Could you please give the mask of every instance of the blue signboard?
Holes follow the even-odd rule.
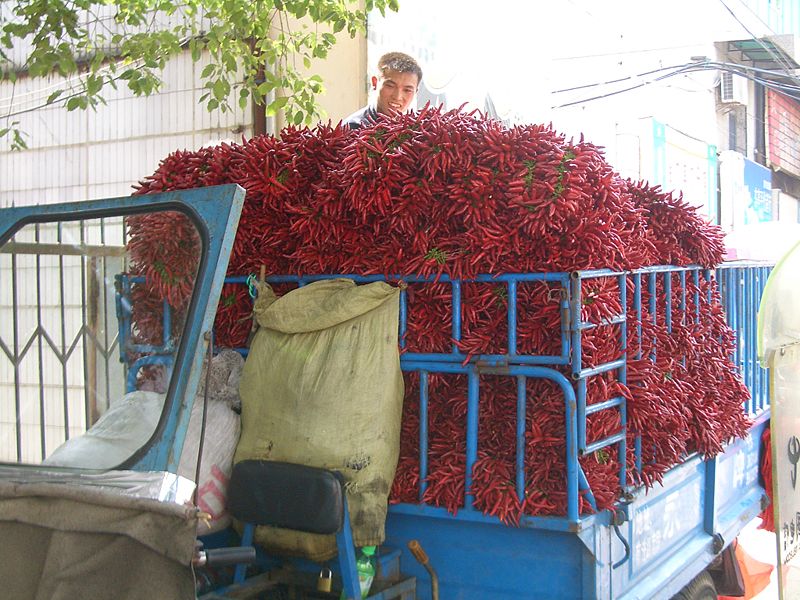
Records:
[[[773,221],[773,214],[771,172],[768,168],[745,158],[744,163],[744,186],[747,193],[744,224]]]

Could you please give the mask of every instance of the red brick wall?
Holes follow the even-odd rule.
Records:
[[[800,177],[800,103],[768,88],[767,93],[767,119],[768,157],[770,164],[774,167],[796,176]]]

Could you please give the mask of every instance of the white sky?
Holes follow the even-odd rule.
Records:
[[[749,37],[746,28],[761,34],[765,27],[740,0],[674,0],[667,2],[632,0],[565,0],[555,3],[496,0],[489,4],[455,0],[400,0],[400,12],[371,18],[371,26],[378,34],[371,45],[371,63],[386,50],[404,50],[419,58],[423,66],[426,85],[433,90],[447,88],[451,108],[467,100],[482,108],[484,95],[489,91],[502,116],[516,116],[522,120],[548,120],[559,116],[551,112],[551,106],[600,94],[611,89],[598,87],[570,94],[551,95],[551,91],[583,84],[597,83],[689,61],[691,56],[704,55],[714,58],[709,40],[740,39]],[[670,84],[696,89],[706,89],[714,84],[714,79],[700,75],[671,80]],[[736,11],[740,23],[725,9],[726,4]],[[636,95],[629,95],[634,104]]]

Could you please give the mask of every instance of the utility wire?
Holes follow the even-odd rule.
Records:
[[[613,96],[637,89],[656,83],[660,82],[677,75],[693,71],[692,63],[687,63],[686,65],[663,75],[643,81],[643,82],[620,89],[586,98],[565,103],[550,107],[554,109],[564,108],[597,100],[601,100]],[[553,93],[560,93],[560,90]],[[601,86],[606,84],[597,84]]]
[[[707,65],[715,66],[720,66],[721,70],[726,70],[721,67],[726,67],[731,70],[751,71],[755,73],[762,73],[766,75],[775,75],[775,70],[759,68],[740,64],[721,61],[706,60],[694,61],[687,63],[654,69],[631,76],[599,82],[589,83],[553,91],[553,94],[566,92],[575,90],[601,86],[624,81],[634,78],[669,70],[684,69],[691,66],[705,67]],[[780,75],[783,77],[797,81],[800,87],[800,77],[792,75],[790,76]]]
[[[687,63],[683,66],[666,68],[672,71],[627,87],[609,92],[553,106],[552,109],[564,108],[593,101],[604,99],[666,80],[677,75],[714,70],[719,70],[733,73],[760,84],[770,89],[792,96],[796,100],[800,101],[800,78],[790,74],[786,79],[797,82],[797,85],[766,79],[758,75],[762,73],[774,75],[774,71],[730,63],[710,61]],[[607,85],[627,80],[632,78],[622,78],[622,79],[583,85],[554,91],[553,94],[569,91]],[[660,71],[663,69],[657,69],[643,74],[652,74]]]
[[[561,93],[605,85],[626,81],[664,71],[686,67],[686,63],[683,64],[675,65],[668,67],[663,67],[624,77],[607,81],[576,86],[553,91],[553,94]]]

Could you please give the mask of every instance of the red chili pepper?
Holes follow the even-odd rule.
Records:
[[[264,136],[191,152],[177,151],[164,159],[155,173],[141,182],[137,194],[227,183],[240,183],[248,191],[229,263],[230,274],[267,273],[330,273],[472,277],[478,274],[521,273],[600,268],[625,270],[658,263],[717,265],[724,252],[720,230],[708,224],[681,198],[642,183],[622,180],[606,162],[600,149],[585,141],[572,142],[543,124],[509,127],[472,113],[427,107],[416,114],[401,115],[358,130],[323,124],[312,129],[289,127],[278,137]],[[599,509],[613,505],[619,492],[619,462],[626,461],[631,483],[654,484],[690,451],[712,457],[727,439],[745,433],[749,424],[740,407],[748,393],[728,359],[735,342],[723,316],[714,284],[686,285],[686,311],[673,302],[673,332],[666,331],[663,280],[656,288],[657,311],[637,323],[628,282],[628,385],[607,373],[587,380],[588,405],[623,395],[627,400],[628,454],[621,458],[613,446],[580,459]],[[520,500],[516,488],[516,383],[509,377],[481,377],[477,461],[473,468],[471,490],[477,508],[515,525],[523,514],[563,514],[566,500],[564,399],[554,384],[530,378],[526,392],[524,492]],[[190,222],[181,215],[134,215],[128,220],[132,273],[147,279],[133,288],[135,330],[140,341],[159,341],[163,298],[169,300],[180,324],[192,287],[199,241]],[[463,376],[429,376],[428,463],[424,501],[457,512],[465,498],[467,385]],[[468,357],[508,352],[505,284],[463,284],[461,335],[456,347]],[[552,283],[526,283],[518,285],[517,352],[553,356],[561,352],[561,287]],[[451,286],[436,283],[409,285],[405,351],[450,353],[452,348]],[[600,326],[582,333],[583,366],[597,365],[621,357],[620,327],[606,322],[622,311],[615,277],[584,281],[580,318]],[[399,460],[391,501],[418,502],[422,475],[419,470],[419,383],[417,375],[407,374]],[[249,301],[243,286],[225,286],[215,324],[218,343],[241,344],[249,329]],[[600,411],[587,420],[587,439],[593,442],[620,431],[619,410]],[[642,436],[642,471],[634,469],[634,437]],[[580,497],[581,511],[590,510],[586,497]],[[643,289],[643,307],[649,306],[649,293]],[[680,283],[673,279],[673,298]]]

